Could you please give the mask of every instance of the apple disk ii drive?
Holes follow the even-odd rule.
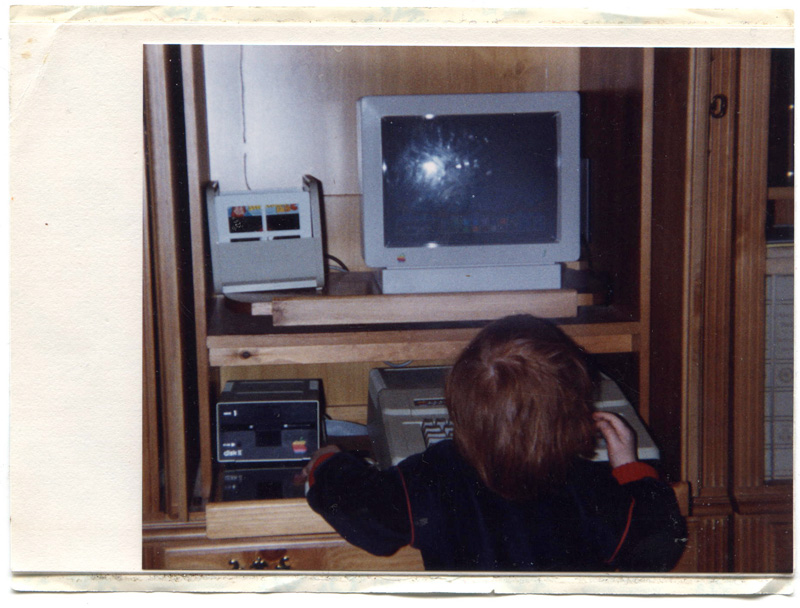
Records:
[[[321,208],[321,182],[307,174],[303,179],[303,190],[270,190],[221,193],[217,182],[209,184],[206,189],[207,213],[214,289],[215,293],[227,294],[300,289],[305,288],[321,289],[325,282],[323,255]]]
[[[373,449],[379,468],[385,468],[397,464],[410,455],[424,451],[432,443],[452,437],[453,430],[444,401],[444,382],[450,367],[422,367],[418,368],[391,368],[371,370],[369,375],[368,414],[367,426]],[[612,412],[622,417],[636,432],[638,456],[640,460],[653,461],[660,459],[660,453],[644,424],[630,403],[616,384],[607,376],[603,376],[596,396],[595,407],[599,410]],[[608,461],[607,447],[604,440],[600,437],[593,460]]]

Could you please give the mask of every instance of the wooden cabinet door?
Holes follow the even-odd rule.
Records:
[[[657,434],[666,437],[669,462],[681,464],[668,472],[692,484],[692,505],[689,546],[680,570],[704,572],[779,572],[791,570],[791,550],[785,544],[790,543],[792,483],[769,483],[765,480],[764,427],[765,298],[767,173],[770,49],[720,49],[667,49],[657,51],[654,187],[654,285],[665,297],[652,297],[652,423]]]

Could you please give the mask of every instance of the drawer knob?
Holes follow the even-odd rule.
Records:
[[[263,570],[269,568],[269,563],[259,556],[254,559],[254,561],[250,564],[249,569],[258,570]],[[237,559],[230,559],[228,563],[234,570],[239,570],[243,569]],[[280,562],[275,568],[291,568],[287,565],[282,566]],[[288,557],[283,557],[281,563],[288,559]]]

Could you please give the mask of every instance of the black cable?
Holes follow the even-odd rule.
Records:
[[[325,254],[326,258],[331,260],[338,264],[344,272],[349,272],[349,268],[347,267],[345,263],[335,256],[334,256],[330,254]]]

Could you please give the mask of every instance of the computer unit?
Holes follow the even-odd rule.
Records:
[[[207,214],[214,292],[226,295],[251,292],[280,291],[311,288],[319,290],[325,285],[321,212],[322,186],[316,178],[306,175],[303,179],[303,189],[235,192],[222,192],[218,183],[210,183],[206,189]]]
[[[216,459],[219,464],[232,465],[262,463],[289,463],[308,460],[314,451],[322,445],[323,437],[322,415],[324,407],[321,381],[317,379],[293,379],[289,380],[235,380],[227,382],[216,406],[215,419]]]
[[[410,455],[424,451],[430,444],[452,436],[452,429],[444,399],[444,385],[449,366],[413,368],[381,368],[371,370],[369,376],[368,411],[367,426],[376,460],[381,469],[397,464]],[[640,460],[654,461],[659,459],[660,453],[643,422],[617,385],[608,377],[602,376],[596,397],[595,405],[598,410],[609,411],[621,416],[636,431],[638,456]],[[608,461],[608,453],[606,443],[601,437],[598,441],[594,461]]]
[[[383,293],[457,292],[556,289],[562,286],[562,263],[579,259],[581,221],[580,94],[574,90],[545,92],[366,96],[358,101],[359,164],[362,195],[363,254],[368,266],[379,269]]]
[[[219,471],[216,500],[224,502],[232,502],[250,500],[265,500],[287,498],[302,498],[305,494],[305,485],[301,478],[302,466],[296,465],[278,466],[226,467]]]

